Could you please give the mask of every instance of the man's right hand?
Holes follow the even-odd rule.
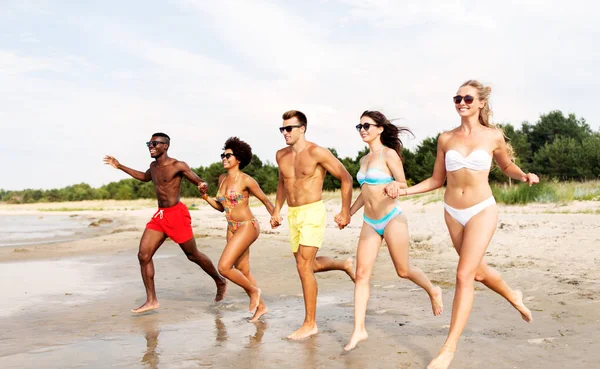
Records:
[[[111,156],[107,155],[103,158],[104,163],[110,165],[115,168],[118,169],[120,164],[118,160]]]
[[[270,219],[270,223],[272,228],[276,228],[281,225],[281,223],[283,219],[278,213],[273,213],[273,214]]]

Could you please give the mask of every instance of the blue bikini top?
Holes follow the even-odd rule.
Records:
[[[382,163],[382,156],[383,148],[380,152],[379,161],[379,168],[370,168],[364,173],[359,170],[356,176],[357,180],[361,186],[365,183],[369,185],[382,185],[387,184],[393,181],[394,179],[393,177],[386,173],[381,169]],[[361,161],[361,167],[366,157],[366,155]]]

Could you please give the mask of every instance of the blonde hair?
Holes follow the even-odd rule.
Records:
[[[515,155],[513,147],[507,142],[511,140],[505,135],[503,128],[491,122],[493,114],[489,104],[489,97],[492,90],[490,86],[485,86],[480,82],[476,80],[468,80],[459,87],[465,87],[467,86],[475,88],[477,91],[479,100],[483,101],[484,105],[480,111],[478,120],[481,125],[491,128],[496,129],[501,131],[503,135],[506,142],[507,150],[511,161],[515,161]]]

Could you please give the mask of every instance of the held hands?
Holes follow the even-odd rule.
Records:
[[[281,223],[283,219],[279,214],[278,212],[274,212],[271,217],[270,220],[270,224],[272,228],[273,229],[274,229],[281,225]]]
[[[384,191],[383,189],[384,194],[393,199],[395,199],[398,197],[402,195],[406,195],[405,189],[401,188],[400,182],[394,181],[385,186]]]
[[[536,174],[532,173],[528,173],[521,177],[521,181],[522,181],[529,184],[530,188],[533,184],[535,184],[539,183],[539,178]]]
[[[198,189],[200,193],[202,198],[206,200],[206,199],[208,196],[208,183],[202,180],[198,183]]]
[[[347,226],[350,222],[351,218],[349,211],[342,211],[334,217],[334,220],[340,230],[341,230]]]
[[[117,169],[120,169],[118,168],[120,164],[118,160],[111,156],[107,155],[105,155],[103,159],[104,163],[109,165]]]

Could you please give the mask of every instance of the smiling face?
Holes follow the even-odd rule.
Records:
[[[168,142],[167,138],[158,136],[152,136],[148,144],[149,154],[150,152],[151,157],[155,159],[163,155],[168,149]]]
[[[225,169],[230,169],[240,165],[238,160],[231,149],[225,149],[221,156],[222,158],[222,164]]]
[[[373,119],[368,116],[362,116],[360,122],[360,124],[364,126],[360,129],[359,133],[363,141],[367,143],[371,142],[376,139],[378,139],[383,131],[383,127],[377,125],[377,124]],[[366,129],[365,124],[368,124],[368,129]]]
[[[462,117],[467,117],[478,116],[480,111],[484,107],[485,101],[480,99],[477,89],[471,86],[463,86],[457,91],[457,95],[462,97],[461,101],[457,104],[455,102],[455,107],[458,113]],[[473,97],[473,101],[470,105],[465,102],[465,97],[466,95]]]
[[[282,133],[284,137],[285,141],[287,145],[294,145],[303,134],[305,130],[304,126],[300,126],[300,123],[296,117],[292,117],[292,118],[284,120],[281,128],[283,129]]]

